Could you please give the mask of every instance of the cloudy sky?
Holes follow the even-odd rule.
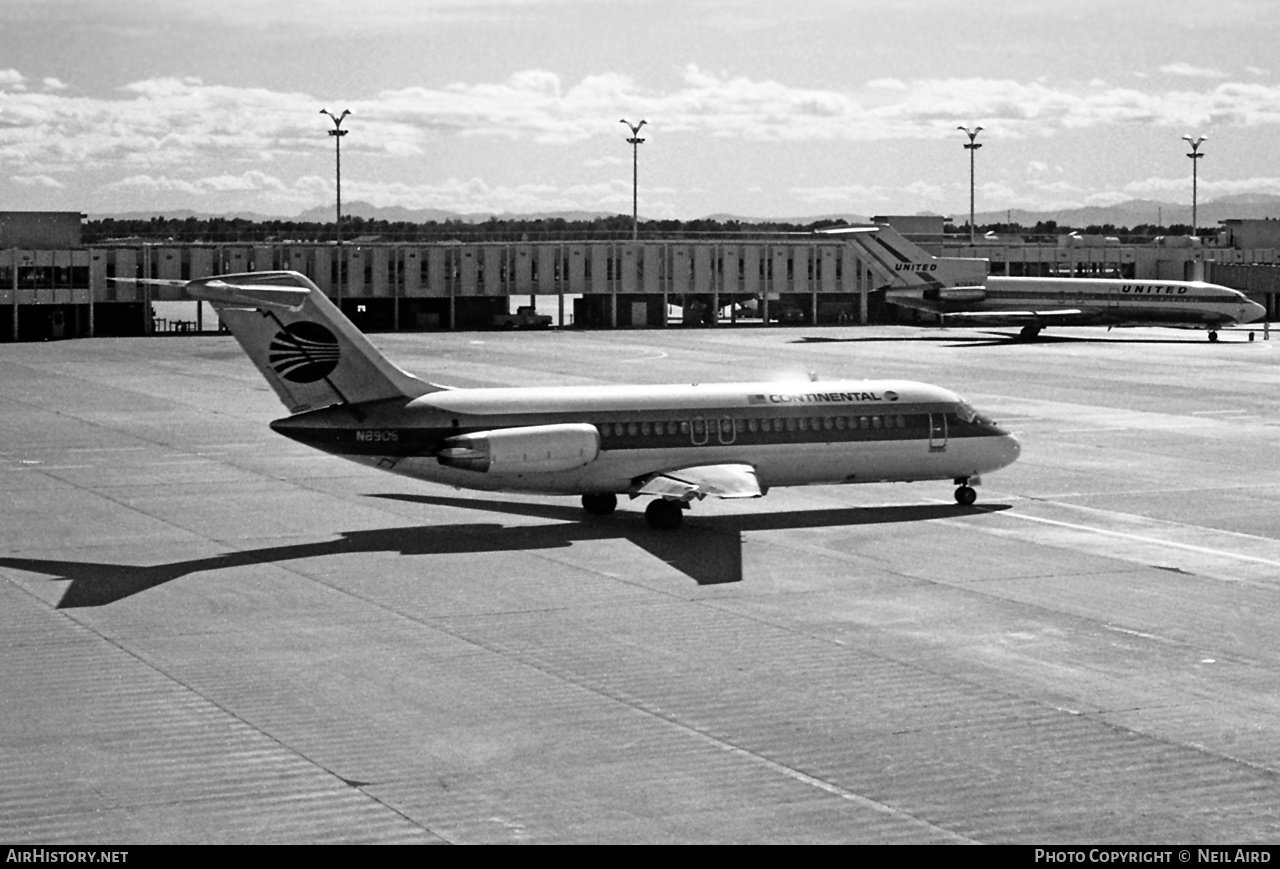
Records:
[[[1054,209],[1149,198],[1189,204],[1192,184],[1183,133],[1208,136],[1200,166],[1200,201],[1232,193],[1280,193],[1280,4],[1270,0],[990,0],[804,0],[197,0],[0,0],[0,210],[256,212],[287,217],[334,200],[334,148],[321,108],[350,111],[343,143],[343,200],[490,214],[572,209],[630,213],[631,151],[621,119],[648,121],[640,151],[641,216],[685,219],[724,213],[753,217],[804,217],[828,213],[967,215],[969,166],[959,125],[978,126],[977,209]]]

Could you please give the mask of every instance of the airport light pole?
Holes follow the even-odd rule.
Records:
[[[975,198],[974,194],[975,186],[975,158],[976,150],[983,146],[975,141],[978,133],[984,128],[977,126],[971,130],[961,125],[957,129],[964,131],[969,138],[969,142],[963,146],[970,154],[970,215],[969,226],[971,247],[975,242],[975,210],[974,206]]]
[[[633,134],[626,141],[633,146],[633,240],[638,240],[638,145],[646,140],[638,136],[640,130],[647,122],[642,119],[638,124],[633,125],[623,118],[620,122],[627,126]]]
[[[328,131],[328,135],[335,137],[336,179],[336,243],[338,263],[337,280],[337,301],[340,306],[342,297],[343,275],[341,216],[341,175],[340,146],[341,138],[346,135],[348,131],[341,129],[342,122],[351,112],[345,108],[340,115],[336,115],[322,108],[319,113],[328,115],[334,125],[334,129]]]
[[[1198,236],[1197,208],[1198,190],[1198,160],[1204,156],[1199,150],[1199,146],[1206,140],[1208,136],[1200,136],[1193,139],[1189,134],[1181,137],[1190,144],[1192,151],[1186,155],[1193,161],[1193,197],[1192,236]]]

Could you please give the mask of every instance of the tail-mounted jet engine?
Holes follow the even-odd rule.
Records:
[[[922,295],[926,300],[947,303],[972,303],[981,302],[986,299],[986,291],[984,286],[974,286],[972,287],[947,287],[925,290]]]
[[[491,430],[452,437],[445,440],[436,457],[440,465],[478,472],[548,473],[572,470],[590,464],[600,453],[600,435],[595,426],[588,424],[556,424]]]

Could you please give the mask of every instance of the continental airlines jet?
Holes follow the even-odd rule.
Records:
[[[984,259],[933,257],[885,224],[871,226],[819,230],[826,234],[844,235],[873,261],[888,282],[887,302],[936,314],[944,324],[1021,326],[1021,337],[1031,340],[1046,326],[1167,326],[1208,330],[1209,341],[1217,341],[1219,328],[1251,322],[1265,315],[1265,309],[1234,289],[1198,281],[1143,280],[988,276]]]
[[[270,271],[155,283],[185,286],[190,297],[209,302],[291,413],[271,423],[274,431],[312,447],[375,468],[460,488],[580,496],[586,512],[603,516],[614,511],[618,495],[653,497],[644,514],[653,527],[675,529],[693,499],[761,497],[773,486],[952,479],[959,504],[973,504],[980,475],[1005,467],[1020,455],[1019,441],[949,390],[911,381],[832,381],[785,385],[776,382],[702,385],[451,389],[427,383],[391,364],[309,279],[293,271]]]

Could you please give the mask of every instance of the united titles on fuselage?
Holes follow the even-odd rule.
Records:
[[[1184,286],[1149,284],[1136,284],[1130,285],[1126,284],[1120,287],[1120,292],[1125,294],[1164,295],[1177,295],[1184,294],[1188,291],[1188,287]]]

